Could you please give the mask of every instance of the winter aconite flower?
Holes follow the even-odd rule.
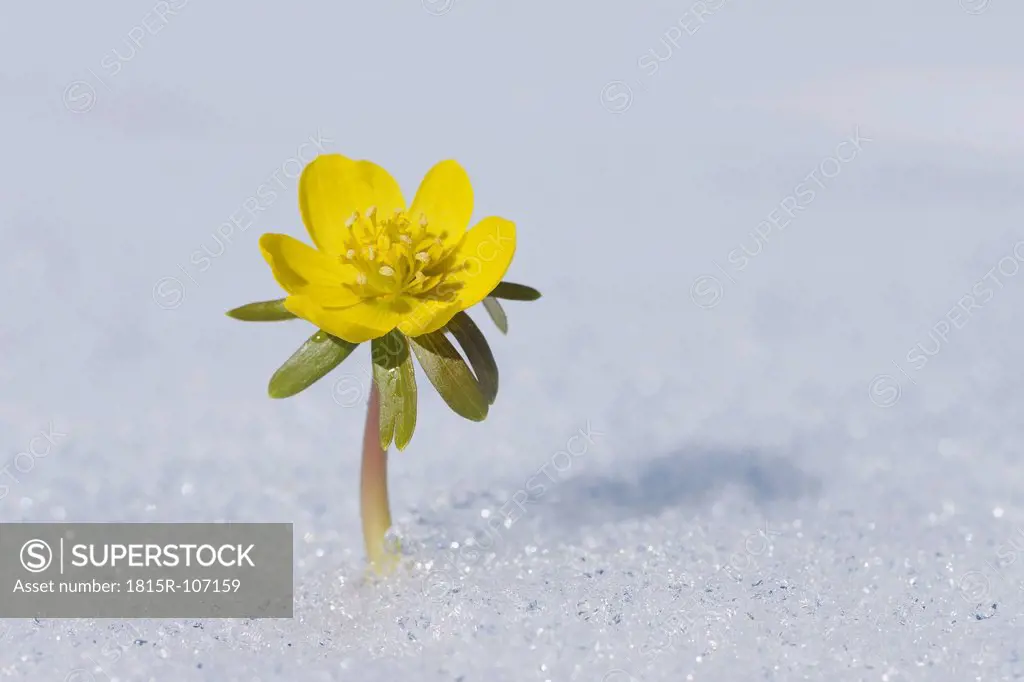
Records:
[[[502,281],[515,253],[516,231],[513,222],[500,217],[485,217],[470,228],[474,195],[466,172],[455,160],[436,163],[423,180],[409,206],[396,182],[383,168],[371,162],[333,154],[319,156],[304,169],[299,182],[299,210],[314,247],[285,234],[264,234],[259,246],[286,298],[249,304],[228,312],[231,317],[248,321],[275,321],[302,318],[319,328],[273,375],[268,389],[272,398],[290,397],[309,387],[344,361],[360,343],[371,342],[372,380],[364,439],[361,494],[365,544],[372,565],[378,568],[393,565],[394,555],[385,547],[384,536],[391,524],[386,485],[386,450],[393,442],[400,451],[411,442],[417,415],[417,388],[412,356],[416,358],[431,384],[456,414],[475,421],[484,420],[498,393],[498,369],[486,338],[465,311],[480,302],[502,332],[507,332],[507,318],[497,299],[536,300],[541,294],[529,287]],[[461,356],[449,337],[461,346]]]
[[[431,168],[408,207],[397,183],[384,169],[368,161],[353,161],[339,155],[324,155],[310,163],[300,177],[299,194],[302,217],[316,250],[285,234],[264,234],[259,245],[279,284],[289,295],[283,303],[287,310],[345,341],[357,343],[379,338],[396,328],[407,336],[417,336],[439,330],[458,313],[482,301],[498,285],[512,261],[516,243],[515,224],[498,216],[485,218],[468,230],[473,209],[473,194],[468,175],[456,161],[444,161]]]

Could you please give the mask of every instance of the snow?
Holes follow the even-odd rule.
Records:
[[[282,521],[295,523],[295,618],[291,620],[0,620],[0,677],[32,681],[568,680],[1002,680],[1022,677],[1024,506],[1021,443],[1024,225],[1024,61],[1017,46],[1020,6],[976,0],[903,7],[875,0],[783,10],[739,2],[563,3],[217,3],[116,1],[97,5],[16,4],[0,25],[4,165],[0,163],[0,282],[7,293],[0,331],[0,437],[5,445],[0,521]],[[481,425],[460,420],[427,390],[411,448],[390,458],[392,510],[408,561],[399,576],[382,584],[364,582],[356,477],[369,361],[362,352],[306,393],[282,402],[266,398],[266,381],[311,330],[304,322],[246,325],[223,316],[230,307],[279,295],[256,246],[263,231],[303,236],[295,198],[295,169],[319,147],[384,164],[410,194],[436,160],[457,157],[474,178],[478,218],[495,213],[517,221],[520,244],[508,278],[543,290],[539,303],[507,304],[511,333],[503,338],[480,312],[502,372],[499,400]],[[46,454],[19,457],[41,431],[53,437]]]

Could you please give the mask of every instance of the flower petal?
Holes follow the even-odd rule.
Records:
[[[464,286],[455,294],[462,309],[466,309],[480,302],[492,292],[505,275],[514,255],[516,242],[515,223],[499,217],[489,217],[483,219],[467,233],[459,247],[457,262],[465,264],[465,269],[450,276],[447,281],[461,282]]]
[[[303,221],[313,241],[319,249],[331,254],[341,254],[344,250],[345,224],[354,211],[365,211],[373,206],[386,216],[397,210],[405,211],[406,205],[398,183],[385,169],[369,161],[354,161],[337,153],[317,156],[302,172],[299,182],[299,204]]]
[[[398,327],[403,334],[410,337],[415,337],[430,333],[439,329],[449,322],[455,314],[463,308],[459,302],[448,303],[433,301],[417,301],[410,312],[403,318]]]
[[[299,206],[303,222],[315,245],[324,252],[340,253],[345,222],[354,209],[346,210],[342,204],[345,194],[343,186],[345,171],[355,162],[339,154],[319,155],[303,169],[299,181]]]
[[[322,308],[346,308],[358,304],[364,299],[352,289],[335,284],[330,286],[320,285],[311,285],[303,289],[301,295],[308,298]]]
[[[466,171],[455,160],[446,160],[438,163],[426,174],[417,191],[410,210],[410,217],[414,224],[420,220],[420,214],[425,215],[433,232],[447,232],[445,246],[455,245],[461,239],[470,223],[474,204],[472,187]]]
[[[289,311],[319,327],[320,329],[351,343],[360,343],[384,336],[397,326],[403,315],[402,309],[371,301],[364,301],[345,308],[328,308],[320,306],[315,299],[304,295],[288,296],[284,304]]]
[[[412,310],[403,318],[398,327],[407,336],[414,337],[433,332],[447,324],[459,311],[467,309],[485,299],[503,278],[511,262],[515,248],[515,224],[509,221],[495,216],[484,219],[465,234],[455,262],[465,265],[465,270],[448,276],[445,282],[459,282],[463,285],[453,302],[419,301],[414,304]]]
[[[357,274],[353,266],[344,264],[292,237],[282,234],[267,233],[260,237],[259,246],[277,281],[284,290],[291,294],[302,294],[311,286],[340,288],[342,284],[354,282]]]

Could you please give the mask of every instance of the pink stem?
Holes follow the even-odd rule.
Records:
[[[397,556],[388,550],[385,542],[386,534],[391,526],[391,520],[387,484],[387,452],[380,445],[379,425],[380,419],[380,399],[376,383],[371,380],[371,386],[364,432],[360,490],[362,526],[367,557],[372,567],[379,572],[384,572],[392,566]]]

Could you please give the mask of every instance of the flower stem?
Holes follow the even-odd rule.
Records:
[[[389,548],[386,543],[386,534],[391,526],[391,520],[387,484],[387,452],[380,445],[380,399],[376,384],[372,380],[364,432],[360,492],[362,525],[367,556],[373,571],[384,575],[393,569],[399,556],[394,548]]]

